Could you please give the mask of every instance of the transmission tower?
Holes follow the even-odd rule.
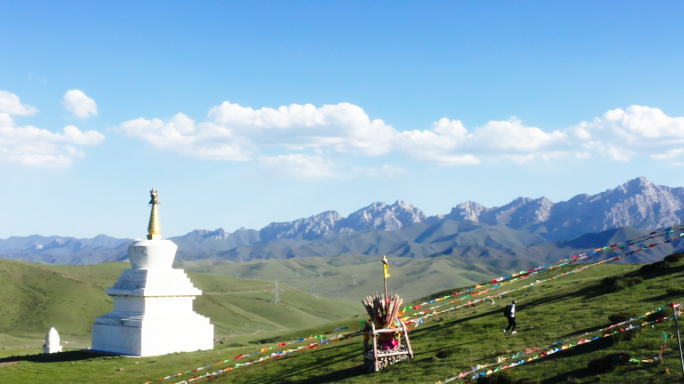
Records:
[[[315,288],[317,284],[317,280],[316,282],[315,280],[311,282],[312,294],[314,296],[316,296],[316,293]]]
[[[301,267],[295,267],[296,275],[298,277],[300,276],[300,272],[299,274]]]
[[[340,286],[338,283],[338,286],[336,290],[336,297],[339,298],[340,296]]]
[[[357,283],[358,274],[352,274],[351,276],[353,280],[353,285],[356,285]]]
[[[318,271],[319,275],[319,278],[322,278],[323,276],[324,271],[325,273],[325,269],[322,269]]]
[[[279,293],[281,290],[278,286],[278,280],[275,281],[275,286],[273,290],[273,297],[272,302],[275,304],[282,304],[280,298]]]

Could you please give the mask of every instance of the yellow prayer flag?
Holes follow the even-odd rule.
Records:
[[[383,264],[384,278],[386,279],[390,277],[389,272],[388,274],[389,266],[388,261],[386,258],[386,256],[383,256],[383,261],[382,259]]]

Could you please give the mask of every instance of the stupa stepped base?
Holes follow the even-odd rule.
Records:
[[[93,328],[92,338],[93,342],[92,349],[96,351],[133,356],[153,356],[171,353],[213,349],[214,327],[207,318],[193,312],[184,314],[174,313],[169,314],[167,318],[156,318],[138,313],[122,312],[113,311],[113,312],[97,318]]]
[[[201,291],[193,286],[190,280],[183,270],[167,268],[168,269],[125,269],[112,288],[105,290],[108,295],[127,296],[196,296],[201,295]]]
[[[101,352],[134,356],[152,356],[178,352],[188,352],[200,350],[213,349],[214,328],[209,319],[194,312],[192,305],[195,296],[173,296],[169,295],[145,297],[131,295],[132,291],[118,290],[116,292],[129,293],[125,295],[112,295],[114,299],[114,311],[97,318],[93,326],[93,342],[92,349]]]

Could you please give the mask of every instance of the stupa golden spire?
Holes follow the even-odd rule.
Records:
[[[157,205],[160,204],[158,197],[158,192],[154,187],[150,192],[151,198],[150,202],[148,203],[152,205],[151,213],[149,221],[148,230],[148,240],[161,240],[161,233],[158,215],[158,210]]]

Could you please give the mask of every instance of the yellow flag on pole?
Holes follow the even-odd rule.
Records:
[[[389,270],[389,266],[388,261],[386,258],[386,256],[383,256],[383,258],[382,263],[383,261],[384,277],[385,279],[390,277],[390,275],[388,271]]]

